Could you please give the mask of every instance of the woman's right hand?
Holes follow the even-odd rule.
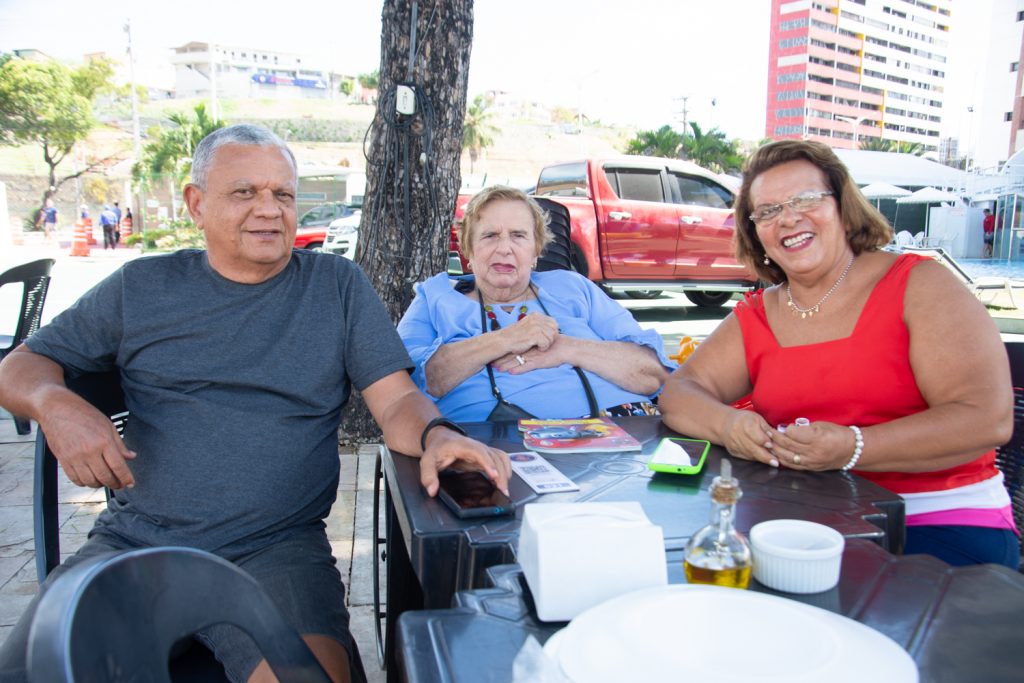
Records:
[[[779,467],[779,461],[772,451],[773,445],[772,439],[773,429],[759,414],[749,410],[733,410],[724,427],[724,434],[723,445],[730,454],[744,459],[758,461],[774,467]]]
[[[534,348],[544,351],[552,345],[559,334],[559,326],[555,319],[541,313],[531,313],[507,328],[502,328],[499,332],[506,348],[506,355],[521,354]]]

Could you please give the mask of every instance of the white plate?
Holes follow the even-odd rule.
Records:
[[[728,588],[700,585],[673,585],[629,593],[585,611],[545,644],[545,652],[558,662],[565,675],[574,683],[618,683],[622,681],[728,683],[759,681],[798,683],[826,681],[830,683],[916,683],[919,677],[915,663],[903,649],[885,635],[845,617],[781,597]]]

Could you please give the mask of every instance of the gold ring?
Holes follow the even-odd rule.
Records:
[[[800,465],[801,461],[801,457],[799,454],[795,454],[793,458],[793,463],[797,465]]]
[[[515,357],[517,361],[520,366],[525,365],[525,361],[522,355],[516,355]]]

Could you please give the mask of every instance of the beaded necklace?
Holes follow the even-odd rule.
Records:
[[[484,308],[492,331],[499,329],[501,327],[497,319],[495,312],[490,304],[485,304]],[[519,313],[517,318],[517,322],[525,318],[528,312],[528,308],[526,304],[522,304],[519,308]]]
[[[786,292],[788,299],[788,306],[793,311],[794,315],[799,314],[802,319],[810,317],[819,312],[820,306],[828,299],[844,280],[851,268],[857,255],[853,255],[842,273],[832,286],[818,302],[809,308],[801,308],[795,301],[791,292],[791,284],[787,282]]]

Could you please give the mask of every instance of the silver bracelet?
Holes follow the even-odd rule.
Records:
[[[850,425],[849,428],[853,431],[855,438],[855,448],[851,458],[841,469],[841,471],[848,471],[854,468],[862,454],[864,446],[864,441],[862,432],[860,428],[854,425]]]

